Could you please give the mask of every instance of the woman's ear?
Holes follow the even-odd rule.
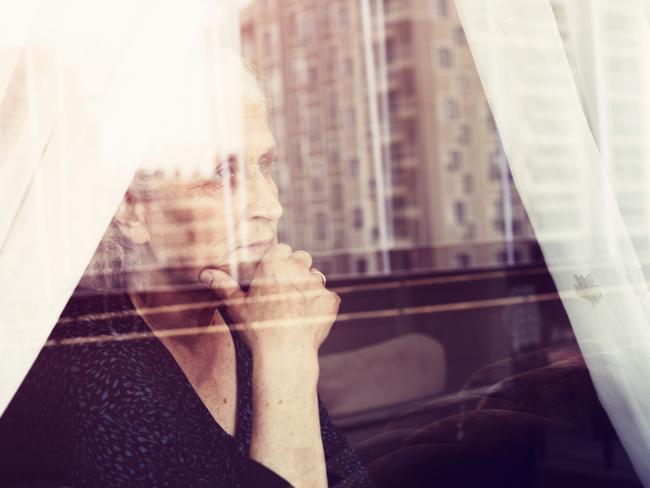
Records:
[[[128,191],[120,204],[113,220],[123,235],[130,241],[135,244],[144,244],[150,241],[150,233],[146,222],[144,205],[140,202]]]

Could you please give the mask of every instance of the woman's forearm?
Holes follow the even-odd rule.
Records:
[[[336,317],[340,301],[338,295],[326,289],[320,274],[314,273],[311,256],[304,251],[293,251],[290,246],[281,243],[271,247],[257,266],[247,291],[242,290],[234,278],[220,269],[203,269],[200,279],[223,301],[222,307],[227,314],[231,325],[235,325],[250,349],[253,357],[253,427],[250,452],[251,458],[274,471],[296,487],[320,488],[327,486],[327,475],[321,433],[317,392],[318,370],[317,351],[327,336]]]
[[[289,355],[279,353],[261,355],[253,359],[253,426],[250,451],[251,458],[272,470],[297,487],[327,487],[327,481],[324,454],[320,428],[317,392],[318,368],[317,354],[313,353]]]

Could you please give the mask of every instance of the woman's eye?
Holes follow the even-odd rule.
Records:
[[[210,193],[223,191],[222,190],[226,181],[230,181],[231,186],[235,184],[236,170],[231,167],[224,165],[215,169],[211,177],[205,179],[190,186],[191,190],[205,191]]]
[[[258,161],[258,165],[260,169],[263,174],[271,174],[273,159],[268,157],[263,157]]]
[[[235,176],[235,171],[229,166],[224,166],[216,169],[214,174],[215,174],[216,179],[224,181],[227,179],[233,179]]]

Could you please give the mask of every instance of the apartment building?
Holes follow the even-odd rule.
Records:
[[[323,270],[340,274],[439,268],[459,268],[529,261],[533,252],[530,243],[532,232],[509,175],[494,123],[453,3],[447,0],[326,1],[322,0],[257,0],[241,11],[242,53],[257,66],[272,104],[273,127],[281,150],[278,177],[285,213],[281,236],[295,246],[311,250]]]

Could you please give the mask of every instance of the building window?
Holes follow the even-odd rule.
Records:
[[[486,117],[487,126],[490,131],[496,134],[498,130],[491,110],[488,104],[486,107],[487,110]]]
[[[464,191],[467,195],[468,194],[472,193],[473,189],[473,179],[471,174],[465,174],[464,177],[463,181]]]
[[[336,248],[340,248],[344,247],[345,243],[344,235],[343,231],[339,230],[335,230],[334,233],[334,245]]]
[[[314,192],[318,192],[322,191],[324,187],[325,173],[325,169],[321,158],[318,158],[314,160],[313,159],[310,170],[310,174],[312,182],[312,189]]]
[[[343,204],[342,186],[338,183],[334,183],[331,188],[331,202],[333,210],[339,210],[342,208]]]
[[[299,13],[297,22],[299,33],[298,32],[299,41],[302,45],[306,45],[310,44],[313,38],[314,32],[314,18],[312,10],[304,10]]]
[[[318,212],[316,215],[316,222],[315,235],[316,239],[321,240],[326,240],[328,232],[327,231],[327,222],[326,215],[322,212]]]
[[[288,36],[293,39],[297,34],[297,26],[296,15],[293,11],[288,17],[287,22],[287,26]]]
[[[409,68],[403,70],[401,74],[401,84],[402,92],[404,95],[409,97],[413,95],[415,92],[414,76],[413,69]]]
[[[339,14],[340,22],[341,27],[345,28],[348,27],[349,23],[349,12],[347,7],[344,2],[340,2],[340,10]]]
[[[336,76],[338,55],[337,52],[336,47],[332,46],[329,49],[327,60],[327,69],[330,76]]]
[[[391,171],[391,183],[394,185],[398,185],[402,183],[404,176],[404,168],[403,168],[399,166],[392,166]]]
[[[289,153],[289,157],[290,167],[301,169],[302,167],[302,152],[300,143],[298,141],[292,145]]]
[[[462,46],[466,45],[466,37],[463,28],[459,25],[454,31],[454,40],[458,46]]]
[[[338,272],[344,274],[349,273],[349,269],[350,269],[348,256],[344,255],[337,255],[339,256],[335,256],[335,258],[336,268]]]
[[[465,145],[469,143],[471,139],[471,129],[470,127],[466,125],[462,125],[459,129],[458,142]]]
[[[398,11],[402,9],[404,9],[408,7],[409,0],[385,0],[383,1],[384,5],[384,10],[387,11]]]
[[[458,102],[452,99],[446,99],[443,103],[443,115],[446,120],[456,119],[459,115],[459,107]]]
[[[361,274],[365,274],[367,271],[367,262],[365,258],[361,258],[356,260],[356,264],[357,272]]]
[[[323,274],[328,275],[332,273],[332,262],[328,260],[324,261],[320,261],[318,265],[318,267]]]
[[[385,42],[385,46],[386,62],[391,63],[397,59],[397,52],[395,40],[391,38],[387,38]]]
[[[407,238],[408,234],[408,229],[406,219],[402,217],[396,217],[394,220],[393,227],[394,237],[402,239]]]
[[[455,201],[453,207],[454,215],[455,219],[458,223],[462,223],[465,221],[466,215],[466,208],[464,202],[460,201]]]
[[[495,150],[490,153],[489,158],[489,176],[492,181],[499,181],[501,178],[501,164],[500,160],[502,156],[501,152],[499,150]]]
[[[316,193],[320,193],[323,189],[323,180],[322,178],[318,176],[314,176],[313,178],[312,176],[312,190]]]
[[[471,264],[471,257],[466,253],[458,253],[455,258],[457,267],[462,268],[466,268],[470,266]]]
[[[390,156],[392,161],[396,161],[398,162],[402,160],[402,145],[399,143],[390,143]]]
[[[333,2],[329,2],[327,12],[325,16],[327,18],[327,22],[331,27],[332,33],[338,27],[337,8],[338,6],[336,2],[332,1]]]
[[[356,229],[361,229],[363,226],[363,212],[361,208],[355,208],[353,212],[353,224]]]
[[[505,233],[505,222],[503,218],[501,217],[496,217],[493,222],[493,223],[495,230],[503,234]]]
[[[411,25],[409,21],[401,21],[398,26],[398,33],[402,51],[403,53],[407,53],[410,51],[412,40],[412,34]]]
[[[391,168],[392,182],[395,185],[406,184],[410,184],[412,180],[410,172],[405,168],[399,165],[395,165]]]
[[[388,107],[390,112],[394,112],[398,110],[399,104],[399,93],[395,90],[391,90],[388,94]]]
[[[436,3],[437,11],[438,15],[442,17],[446,17],[448,14],[448,9],[447,0],[437,0]]]
[[[393,204],[393,208],[397,210],[403,210],[406,206],[406,198],[403,196],[394,196],[392,199]]]
[[[357,158],[353,158],[349,160],[349,173],[352,178],[358,178],[359,174],[359,161]]]
[[[300,56],[296,56],[293,60],[292,66],[294,79],[300,85],[305,85],[307,81],[307,75],[308,69],[304,57]]]
[[[403,119],[402,125],[405,139],[408,144],[413,147],[417,142],[417,127],[416,120],[413,118]]]
[[[336,121],[338,114],[338,104],[337,93],[332,90],[327,98],[327,109],[328,115],[331,121]]]
[[[459,75],[456,80],[457,85],[457,90],[458,94],[463,95],[467,95],[470,91],[470,80],[464,75]]]
[[[344,73],[349,76],[353,74],[354,70],[354,66],[353,61],[351,57],[346,57],[344,60],[343,65],[344,69]]]
[[[320,117],[317,115],[312,115],[310,119],[309,130],[309,136],[311,144],[316,144],[320,142],[321,132],[321,128]]]
[[[450,49],[444,47],[439,49],[439,62],[440,66],[447,68],[451,66],[452,62]]]
[[[356,116],[354,108],[351,107],[346,109],[345,113],[345,117],[344,124],[346,128],[351,128],[355,127],[356,123]]]
[[[276,7],[275,6],[275,0],[265,0],[263,6],[264,10],[267,15],[273,13]]]
[[[296,214],[302,216],[304,213],[305,208],[304,205],[304,193],[302,185],[298,185],[293,192],[293,202],[296,204],[294,208]]]
[[[338,167],[340,163],[340,154],[338,148],[333,145],[330,149],[329,151],[329,155],[328,160],[330,166],[330,170],[334,169],[338,169]]]
[[[460,170],[462,163],[462,154],[458,151],[451,151],[449,154],[448,170],[455,172],[459,170]]]
[[[309,66],[308,76],[308,80],[310,87],[308,87],[312,90],[313,90],[317,89],[318,79],[318,72],[316,67],[315,66],[311,66],[310,68]]]

